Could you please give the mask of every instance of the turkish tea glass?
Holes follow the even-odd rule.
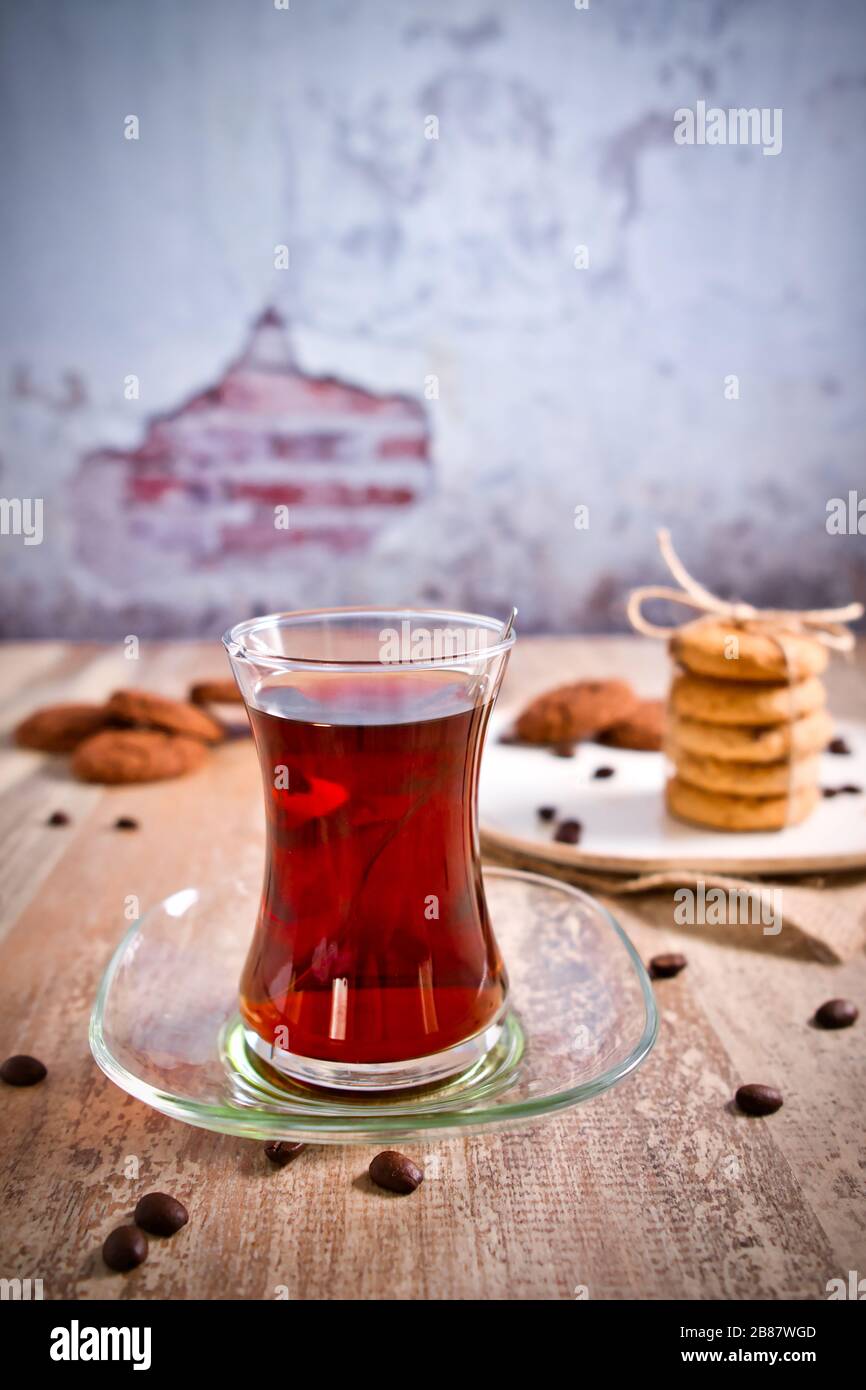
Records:
[[[492,930],[481,874],[477,821],[478,773],[485,731],[515,637],[495,619],[463,613],[365,609],[338,609],[270,615],[238,624],[223,639],[249,716],[261,766],[267,821],[266,867],[258,920],[240,984],[240,1005],[248,1047],[280,1073],[317,1086],[375,1091],[429,1084],[472,1065],[496,1045],[509,995],[506,973]]]

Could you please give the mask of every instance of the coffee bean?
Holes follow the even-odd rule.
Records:
[[[649,963],[651,978],[671,978],[680,973],[687,965],[687,958],[682,953],[665,953],[654,956]]]
[[[65,826],[70,824],[70,818],[68,814],[59,810],[52,813],[47,822],[48,826]]]
[[[574,758],[576,755],[576,747],[574,743],[564,742],[552,746],[551,751],[555,756],[562,758]]]
[[[5,1060],[0,1067],[0,1079],[12,1086],[24,1087],[33,1085],[42,1081],[47,1076],[47,1069],[43,1063],[36,1058],[26,1055],[13,1055]]]
[[[128,816],[122,816],[117,818],[114,824],[114,828],[118,830],[133,831],[139,829],[139,822],[133,818]]]
[[[822,796],[826,799],[834,798],[838,793],[838,789],[836,788],[827,787],[822,789]]]
[[[293,1161],[306,1147],[305,1143],[280,1141],[269,1141],[264,1144],[265,1155],[271,1163],[278,1167],[284,1167]]]
[[[828,743],[826,751],[831,754],[838,755],[851,755],[851,749],[843,737],[835,737]]]
[[[846,784],[839,788],[840,793],[856,795],[862,794],[863,790],[861,786],[854,784]]]
[[[582,832],[582,825],[578,820],[569,819],[561,822],[557,827],[554,836],[555,841],[568,844],[575,845],[579,842]]]
[[[556,816],[556,808],[554,807],[545,805],[538,808],[537,813],[539,819],[545,822],[549,822],[554,820]]]
[[[594,770],[592,777],[597,780],[606,779],[615,776],[615,768],[608,766],[600,766]]]
[[[118,1272],[126,1272],[143,1263],[148,1253],[148,1241],[143,1232],[133,1225],[124,1225],[113,1230],[102,1245],[102,1255],[107,1267]]]
[[[189,1221],[188,1210],[178,1201],[166,1193],[155,1192],[147,1194],[140,1199],[135,1208],[134,1219],[138,1226],[152,1234],[160,1236],[171,1236]]]
[[[498,742],[505,745],[516,745],[522,742],[517,734],[513,731],[505,731],[498,737]]]
[[[371,1179],[375,1184],[390,1191],[401,1194],[408,1194],[416,1190],[423,1180],[423,1170],[409,1158],[397,1151],[389,1151],[380,1152],[370,1163],[368,1171]]]
[[[820,1006],[816,1012],[814,1020],[817,1025],[826,1029],[837,1029],[851,1026],[857,1020],[859,1013],[857,1006],[850,1000],[838,998],[829,1000]]]
[[[736,1102],[740,1109],[749,1115],[758,1116],[765,1116],[774,1113],[780,1109],[783,1103],[783,1098],[780,1092],[774,1088],[760,1083],[750,1083],[739,1087],[735,1096]]]

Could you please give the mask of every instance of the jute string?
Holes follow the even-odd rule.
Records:
[[[745,602],[724,600],[711,592],[691,576],[675,552],[668,530],[663,528],[656,533],[661,556],[680,588],[663,585],[640,586],[630,593],[626,614],[636,631],[656,639],[665,639],[678,632],[678,626],[664,627],[650,622],[643,614],[643,604],[649,599],[662,599],[726,621],[739,630],[763,633],[775,643],[783,658],[789,695],[790,732],[787,751],[788,787],[786,815],[790,819],[794,798],[794,753],[793,722],[796,717],[794,694],[793,637],[808,637],[833,650],[849,653],[854,648],[855,638],[845,625],[863,616],[864,606],[858,602],[832,609],[792,610],[759,609]]]

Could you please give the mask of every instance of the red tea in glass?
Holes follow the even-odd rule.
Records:
[[[248,1043],[277,1068],[303,1080],[362,1089],[422,1084],[467,1067],[496,1041],[504,1012],[508,983],[489,919],[480,871],[476,815],[477,780],[483,736],[513,637],[500,643],[501,625],[464,615],[341,613],[285,615],[242,625],[226,638],[248,709],[265,785],[267,856],[259,918],[239,989]],[[455,646],[474,649],[423,660],[427,647],[417,637],[445,626]],[[406,660],[382,661],[383,633],[410,622]]]

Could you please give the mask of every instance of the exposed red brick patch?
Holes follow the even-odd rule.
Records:
[[[81,460],[71,488],[80,557],[96,572],[113,576],[121,562],[130,574],[148,570],[163,557],[181,572],[209,568],[217,558],[254,556],[284,546],[361,551],[398,510],[414,505],[427,490],[430,472],[430,434],[423,404],[402,394],[377,395],[333,377],[310,377],[294,362],[282,318],[270,308],[257,321],[246,349],[223,377],[172,412],[153,418],[137,448],[97,450]],[[275,527],[276,507],[289,507],[289,528]],[[102,545],[101,522],[111,527],[112,546]]]

